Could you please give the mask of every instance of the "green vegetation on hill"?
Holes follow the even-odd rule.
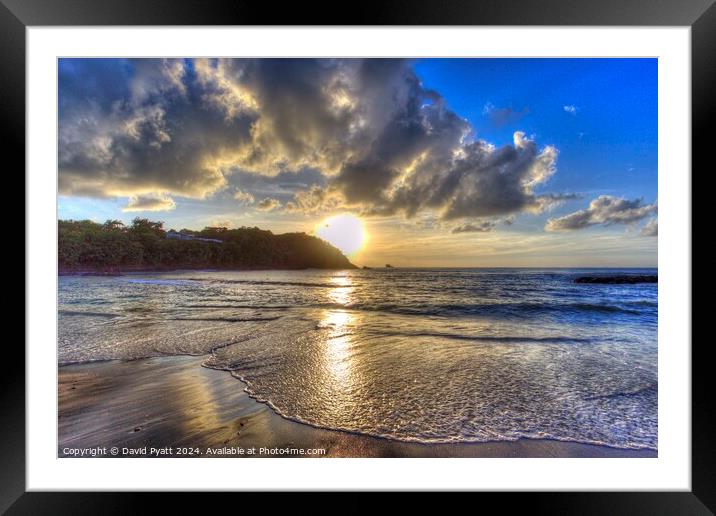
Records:
[[[234,229],[219,227],[208,227],[201,231],[181,230],[182,234],[189,238],[193,237],[221,240],[221,243],[198,240],[168,238],[162,222],[152,222],[147,219],[135,218],[129,227],[116,220],[109,220],[103,224],[88,221],[59,220],[58,227],[59,266],[61,272],[86,271],[110,271],[185,268],[257,269],[354,268],[353,264],[337,249],[321,239],[302,233],[274,234],[270,231],[245,227]]]

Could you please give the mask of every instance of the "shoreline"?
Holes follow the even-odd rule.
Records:
[[[102,361],[58,366],[58,457],[71,457],[80,450],[119,448],[119,456],[206,457],[209,449],[218,452],[211,457],[462,457],[602,457],[655,458],[659,452],[649,449],[637,450],[546,439],[525,439],[476,443],[425,443],[401,441],[361,434],[319,428],[282,417],[265,404],[252,398],[244,391],[245,385],[227,371],[206,368],[201,365],[206,356],[184,356],[159,357],[126,361]],[[251,448],[269,451],[252,455],[246,452]],[[299,451],[315,450],[308,455]],[[184,447],[188,453],[178,453]]]
[[[292,268],[273,268],[269,267],[263,268],[210,268],[202,267],[194,268],[178,267],[134,268],[78,269],[74,270],[66,269],[58,269],[58,276],[106,276],[108,277],[121,276],[128,274],[192,272],[202,271],[207,272],[229,272],[233,271],[238,272],[267,271],[290,271],[311,270],[311,269],[335,271],[340,270],[355,270],[359,267],[355,266],[352,268]]]

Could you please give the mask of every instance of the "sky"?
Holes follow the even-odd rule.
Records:
[[[278,233],[294,231],[313,233],[328,216],[351,212],[362,220],[370,238],[361,250],[349,257],[357,265],[483,267],[657,266],[657,59],[60,59],[59,66],[58,218],[131,221],[135,216],[164,221],[166,229],[256,226]]]

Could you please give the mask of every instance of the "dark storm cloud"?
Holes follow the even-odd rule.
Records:
[[[347,163],[341,170],[337,177],[332,181],[332,185],[342,192],[347,202],[353,204],[364,203],[368,205],[385,201],[385,193],[388,188],[399,175],[398,170],[377,159],[366,159],[356,163]]]
[[[222,114],[204,108],[196,92],[186,86],[196,79],[183,60],[156,60],[114,61],[114,69],[94,59],[75,61],[69,75],[83,77],[103,77],[85,85],[60,74],[60,98],[75,99],[75,102],[66,102],[59,119],[59,187],[62,194],[106,196],[174,193],[178,195],[202,198],[224,186],[225,179],[220,166],[221,156],[250,139],[250,124],[248,118],[239,119],[233,124],[226,124]],[[105,88],[101,85],[113,82],[125,82],[127,88]]]
[[[223,189],[237,190],[257,198],[275,199],[285,194],[286,211],[318,211],[342,205],[354,207],[366,214],[402,214],[410,218],[422,210],[437,212],[442,219],[506,216],[523,211],[541,212],[564,199],[559,196],[534,192],[554,174],[558,150],[551,146],[541,147],[521,132],[515,132],[513,144],[497,148],[473,137],[469,123],[447,107],[440,93],[424,88],[407,59],[293,59],[93,60],[62,60],[60,66],[60,92],[59,187],[62,194],[105,197],[126,196],[164,199],[171,195],[205,198]]]
[[[410,217],[422,209],[436,209],[445,221],[468,217],[487,217],[505,215],[521,211],[541,212],[562,199],[554,194],[538,195],[534,193],[534,187],[543,183],[554,173],[557,151],[552,146],[539,150],[535,142],[525,137],[524,133],[517,132],[513,144],[497,148],[483,141],[476,141],[452,148],[453,156],[444,162],[428,160],[418,165],[415,171],[407,176],[394,190],[385,211],[394,213],[401,211]]]
[[[492,221],[485,221],[478,223],[468,223],[455,227],[450,231],[454,234],[464,233],[485,232],[489,232],[493,230],[496,224]]]
[[[268,176],[240,170],[231,171],[227,178],[229,184],[258,198],[274,196],[275,197],[292,197],[295,193],[305,191],[314,185],[325,186],[326,178],[321,172],[314,169],[302,169],[295,172],[281,172],[274,176]]]
[[[580,229],[595,225],[633,224],[657,212],[657,204],[644,204],[642,199],[629,200],[612,196],[603,195],[591,201],[589,207],[558,218],[550,218],[544,228],[548,231],[563,231]]]

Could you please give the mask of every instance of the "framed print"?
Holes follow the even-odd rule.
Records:
[[[704,420],[712,404],[703,346],[691,341],[691,170],[705,154],[705,130],[712,113],[716,10],[708,1],[588,5],[584,2],[519,3],[454,4],[443,12],[426,2],[409,9],[388,2],[370,19],[359,13],[349,26],[293,8],[280,12],[219,3],[208,9],[184,2],[127,8],[123,3],[3,2],[3,128],[26,172],[26,324],[25,373],[7,377],[2,506],[12,515],[47,511],[88,512],[95,503],[126,510],[134,494],[87,494],[91,491],[530,491],[538,506],[592,513],[711,514],[714,449]]]

